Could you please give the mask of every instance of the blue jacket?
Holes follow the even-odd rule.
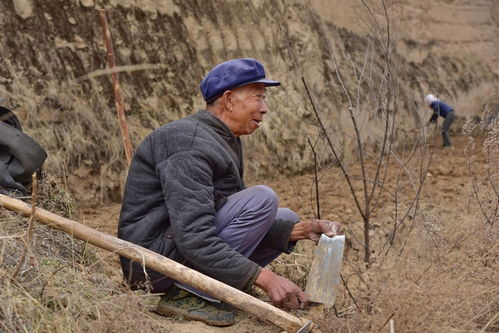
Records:
[[[445,118],[449,112],[454,111],[450,106],[441,101],[433,101],[430,106],[434,112],[435,116],[435,118],[439,116],[443,117]]]

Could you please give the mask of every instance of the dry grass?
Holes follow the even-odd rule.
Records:
[[[109,86],[108,78],[89,79],[80,84],[71,80],[60,82],[54,80],[41,82],[34,90],[27,78],[17,73],[9,60],[4,59],[5,67],[12,77],[11,90],[7,91],[0,87],[0,95],[5,96],[9,105],[20,119],[25,131],[42,145],[49,155],[44,167],[49,173],[65,181],[67,191],[69,187],[76,192],[74,194],[85,201],[102,202],[105,198],[120,199],[119,176],[117,181],[116,176],[124,172],[126,165],[120,135],[116,113],[113,100],[106,98],[109,94],[104,93],[102,86]],[[133,131],[133,125],[131,136],[139,141],[144,137]]]
[[[450,202],[448,211],[441,212],[439,205],[423,204],[421,212],[410,227],[401,231],[393,248],[387,255],[378,253],[372,266],[367,270],[359,257],[357,261],[351,251],[344,260],[342,272],[346,284],[340,284],[335,307],[323,316],[314,315],[313,320],[320,325],[321,332],[388,332],[388,322],[390,318],[395,320],[396,332],[476,332],[493,332],[499,329],[497,314],[499,310],[499,239],[498,226],[484,223],[479,207],[471,201],[470,213],[465,212],[463,205],[458,209],[452,209],[463,202]],[[297,254],[280,257],[273,265],[274,270],[289,277],[303,287],[314,249],[310,243],[301,243]],[[381,244],[379,238],[372,248],[380,249]],[[471,193],[469,189],[463,196]]]
[[[495,332],[499,330],[498,314],[499,310],[499,240],[498,225],[484,224],[477,206],[469,215],[459,212],[443,214],[436,209],[425,207],[410,229],[406,228],[398,237],[398,242],[386,256],[378,255],[373,265],[367,270],[361,262],[348,255],[344,260],[342,274],[346,283],[339,286],[335,307],[323,316],[312,315],[322,332],[388,332],[388,320],[394,318],[397,332]],[[312,256],[312,244],[303,243],[296,255],[282,256],[273,266],[274,270],[292,279],[303,287]]]
[[[359,218],[341,207],[345,204],[333,193],[325,192],[326,202],[321,203],[321,207],[327,207],[327,201],[332,201],[345,217],[345,233],[351,242],[347,247],[342,272],[345,283],[340,285],[335,307],[323,316],[310,314],[323,332],[389,332],[389,320],[394,319],[397,332],[499,332],[499,244],[498,181],[499,142],[498,138],[499,122],[495,101],[485,103],[481,120],[471,117],[465,127],[466,138],[456,138],[457,147],[445,156],[448,151],[436,151],[429,179],[423,191],[419,213],[401,228],[392,249],[387,253],[381,250],[389,233],[392,208],[383,207],[375,220],[377,229],[373,233],[374,263],[367,269],[355,249],[355,238],[361,235],[360,227]],[[307,272],[313,256],[313,244],[304,242],[298,245],[298,253],[280,257],[273,265],[274,270],[304,286]],[[324,177],[323,189],[328,183],[337,184],[342,179]],[[389,199],[385,198],[382,205],[389,206]],[[390,188],[392,181],[389,176],[386,185]],[[299,193],[300,198],[306,197],[306,193]]]
[[[362,331],[376,332],[381,330],[391,316],[395,319],[398,332],[432,332],[469,331],[480,330],[499,310],[497,279],[497,259],[498,247],[497,230],[485,227],[477,229],[476,221],[471,217],[455,216],[454,220],[422,215],[410,235],[404,235],[404,250],[393,251],[382,261],[378,262],[367,272],[363,274],[364,283],[359,283],[357,287],[357,302],[362,312],[355,312],[338,317],[332,316],[324,319],[328,327],[335,327],[331,331],[338,331],[338,324],[348,325],[350,329]],[[343,291],[343,300],[339,300],[340,309],[351,303]],[[342,301],[347,303],[341,307]]]
[[[469,175],[459,173],[464,167],[452,174],[457,183],[464,177],[468,178],[468,184],[460,194],[447,201],[445,192],[435,194],[433,198],[436,202],[423,201],[420,213],[414,220],[410,228],[406,228],[399,236],[395,248],[385,256],[381,254],[368,270],[360,268],[358,264],[347,257],[343,273],[354,299],[342,285],[336,304],[336,312],[316,319],[324,332],[388,332],[388,320],[394,318],[397,332],[499,332],[499,285],[499,253],[498,212],[499,196],[497,189],[499,148],[498,143],[499,118],[494,110],[497,105],[491,102],[486,102],[480,123],[470,118],[465,129],[469,139],[463,158],[468,165]],[[483,138],[472,138],[475,127],[479,127]],[[446,165],[445,170],[456,169],[456,165]],[[443,190],[448,192],[453,190],[448,186]]]
[[[2,227],[0,234],[1,247],[0,258],[0,331],[5,332],[112,332],[121,331],[134,332],[159,330],[162,324],[147,318],[152,297],[130,292],[118,282],[110,280],[102,271],[102,264],[83,242],[75,240],[65,233],[55,231],[43,225],[35,224],[32,237],[28,246],[28,255],[17,276],[12,277],[26,243],[23,240],[28,224],[28,219],[6,210],[0,210],[0,220]],[[38,200],[44,208],[69,217],[76,218],[75,204],[54,180],[46,179],[40,187],[44,189]]]

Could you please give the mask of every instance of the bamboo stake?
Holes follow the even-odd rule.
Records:
[[[132,157],[132,150],[127,121],[124,111],[118,76],[118,73],[113,71],[111,74],[113,90],[115,98],[115,103],[118,116],[126,158],[129,165],[130,165]],[[102,27],[105,46],[107,51],[108,64],[110,69],[114,69],[116,65],[110,32],[106,12],[103,8],[100,12],[100,22]]]
[[[300,319],[254,297],[194,270],[184,266],[166,257],[132,243],[114,237],[37,207],[34,207],[34,216],[42,223],[48,226],[65,232],[76,238],[101,248],[114,252],[144,265],[178,281],[194,287],[228,303],[261,319],[271,323],[289,332],[309,333],[312,324],[311,320]],[[0,194],[0,203],[7,209],[19,212],[25,215],[30,215],[33,209],[31,205],[19,200]]]

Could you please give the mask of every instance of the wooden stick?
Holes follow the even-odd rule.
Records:
[[[311,328],[311,321],[295,317],[277,308],[254,297],[194,270],[184,266],[168,258],[147,249],[88,227],[40,208],[36,207],[34,214],[40,222],[48,226],[65,232],[76,238],[131,259],[172,278],[178,281],[194,287],[216,298],[224,301],[261,319],[271,323],[289,332],[298,332],[302,333],[309,332]],[[31,215],[32,206],[20,200],[0,194],[0,203],[7,209],[19,212],[25,215]]]
[[[116,108],[118,116],[126,158],[129,165],[130,165],[132,157],[132,152],[131,143],[129,135],[128,126],[126,118],[124,111],[118,76],[118,73],[113,71],[111,74],[112,78],[112,83],[115,100]],[[108,60],[109,68],[112,69],[116,66],[113,49],[110,30],[109,29],[106,11],[103,8],[100,12],[100,22],[102,27],[104,39],[105,46],[107,50],[107,56]]]

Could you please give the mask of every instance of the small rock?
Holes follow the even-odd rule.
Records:
[[[84,7],[93,7],[94,5],[94,1],[92,0],[80,0],[81,5]]]
[[[73,17],[68,17],[68,22],[73,25],[77,24],[76,23],[76,19]]]
[[[19,16],[23,19],[25,19],[31,16],[33,11],[33,5],[31,0],[13,0],[14,9],[17,15]]]
[[[87,46],[85,42],[80,36],[76,35],[74,39],[75,40],[74,44],[77,49],[82,49],[87,47]]]
[[[136,49],[132,51],[136,61],[139,63],[143,62],[147,62],[148,58],[147,54],[144,50],[140,49]]]

